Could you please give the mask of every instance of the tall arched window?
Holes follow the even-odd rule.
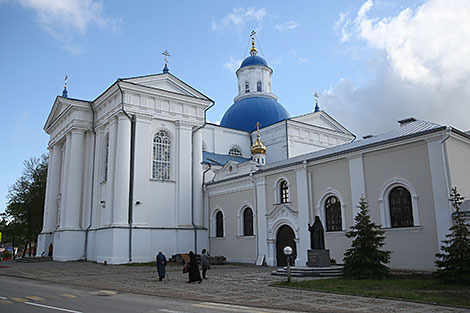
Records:
[[[245,93],[249,93],[250,92],[249,83],[247,82],[245,82]]]
[[[235,146],[231,147],[228,154],[231,156],[240,157],[242,156],[242,154],[239,148]]]
[[[286,181],[284,180],[282,180],[279,185],[280,201],[280,203],[285,203],[289,202],[289,187]]]
[[[257,91],[260,92],[262,91],[262,82],[261,81],[257,81]]]
[[[243,213],[243,235],[246,236],[252,236],[253,234],[253,213],[252,209],[248,207],[248,208],[245,209]]]
[[[218,211],[216,214],[216,237],[223,237],[224,235],[223,215],[224,214],[220,211]]]
[[[341,231],[342,229],[341,205],[341,203],[337,197],[335,196],[332,196],[328,197],[325,203],[326,226],[326,230],[329,231]]]
[[[104,152],[105,156],[104,161],[104,166],[103,181],[107,181],[108,174],[108,170],[109,152],[109,133],[107,133],[105,139],[105,147]]]
[[[152,178],[162,180],[166,180],[170,179],[170,156],[171,140],[169,136],[165,131],[161,130],[154,136],[153,143],[153,157]]]
[[[399,227],[410,227],[414,226],[412,204],[410,192],[406,188],[401,186],[398,186],[393,188],[390,192],[389,196],[390,214],[391,228]]]

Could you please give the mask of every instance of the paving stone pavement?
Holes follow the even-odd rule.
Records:
[[[0,268],[0,275],[19,277],[86,287],[176,298],[251,306],[309,312],[375,312],[379,313],[400,312],[426,313],[431,312],[441,313],[448,312],[470,312],[466,309],[409,302],[319,292],[269,286],[285,278],[270,275],[273,268],[242,265],[227,265],[213,266],[208,272],[208,280],[204,280],[201,284],[195,283],[187,284],[187,274],[182,274],[182,265],[174,264],[168,264],[167,269],[169,279],[159,282],[157,278],[155,267],[145,266],[105,265],[88,262],[63,262],[19,263],[11,261],[1,263],[12,267],[6,268]],[[304,278],[293,278],[299,280]]]

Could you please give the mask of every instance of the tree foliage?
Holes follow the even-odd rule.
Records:
[[[368,212],[368,201],[362,196],[357,207],[361,210],[355,217],[355,223],[346,234],[347,238],[353,238],[351,247],[345,252],[344,259],[344,275],[355,279],[376,278],[380,278],[388,275],[389,269],[385,264],[389,263],[391,251],[383,251],[379,249],[384,245],[384,231],[380,229],[378,225],[371,221]]]
[[[450,201],[455,210],[452,215],[453,224],[449,229],[450,233],[446,235],[447,240],[443,240],[443,244],[441,247],[442,252],[435,255],[439,258],[435,263],[437,267],[436,275],[438,279],[447,282],[465,285],[470,285],[470,232],[469,225],[465,224],[463,213],[460,209],[460,207],[464,199],[458,192],[456,187],[453,186],[450,197]]]
[[[2,221],[0,224],[4,237],[2,241],[14,242],[17,246],[25,247],[35,242],[42,228],[46,186],[48,159],[47,155],[44,155],[39,158],[32,158],[24,162],[24,166],[23,173],[9,189],[7,197],[7,206],[2,216]]]

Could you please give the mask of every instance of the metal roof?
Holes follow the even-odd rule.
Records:
[[[209,152],[203,151],[203,162],[201,163],[220,166],[224,166],[227,162],[232,161],[234,161],[238,163],[243,163],[251,160],[251,159],[240,157],[233,156],[229,155],[220,154]]]

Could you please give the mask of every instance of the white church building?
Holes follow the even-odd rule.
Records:
[[[371,218],[386,231],[385,249],[392,251],[390,267],[408,269],[433,269],[436,254],[450,226],[453,209],[448,200],[451,187],[456,185],[463,196],[470,199],[470,134],[457,129],[411,118],[401,120],[395,129],[383,134],[358,140],[352,133],[316,105],[314,112],[294,117],[281,105],[273,92],[271,81],[273,71],[258,53],[253,40],[250,56],[244,59],[236,73],[238,80],[238,94],[218,125],[206,123],[206,113],[215,102],[170,73],[166,63],[162,74],[119,79],[93,101],[86,101],[68,97],[67,88],[55,101],[44,128],[49,137],[49,164],[43,230],[39,236],[37,254],[46,253],[53,244],[53,259],[58,261],[85,260],[114,264],[152,261],[159,250],[168,255],[208,249],[212,255],[223,255],[230,261],[254,263],[260,255],[270,267],[284,265],[283,247],[290,245],[296,255],[296,265],[305,267],[310,241],[308,226],[318,214],[325,229],[325,241],[332,257],[340,264],[351,241],[344,234],[353,225],[359,199],[363,195],[368,199]]]

